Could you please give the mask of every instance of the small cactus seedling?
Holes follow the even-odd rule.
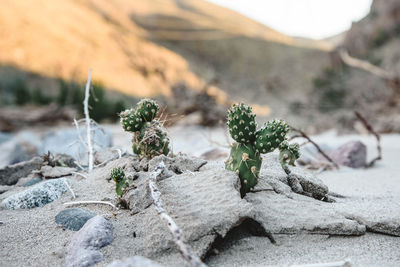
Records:
[[[116,185],[116,193],[119,199],[120,198],[123,194],[124,189],[128,187],[129,185],[127,177],[126,177],[124,172],[123,169],[118,167],[119,168],[113,168],[111,171],[111,178],[115,181]]]
[[[265,123],[263,127],[257,131],[257,126],[255,120],[255,115],[249,107],[242,103],[240,104],[234,104],[228,112],[228,120],[227,122],[231,136],[237,143],[232,144],[229,158],[225,163],[226,169],[234,171],[238,173],[241,183],[241,196],[243,197],[257,184],[262,161],[261,153],[270,153],[279,147],[280,153],[279,158],[283,168],[288,164],[294,165],[295,160],[300,157],[298,144],[289,144],[286,140],[286,135],[289,131],[289,127],[283,120],[273,120]]]
[[[155,119],[156,116],[159,109],[158,105],[154,100],[146,99],[142,99],[137,105],[136,109],[129,109],[120,113],[121,120],[121,124],[124,130],[129,132],[133,132],[134,136],[132,140],[132,148],[134,153],[142,157],[150,159],[161,154],[168,155],[169,151],[169,139],[166,132],[159,121]]]

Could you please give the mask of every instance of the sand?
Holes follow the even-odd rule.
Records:
[[[272,244],[268,238],[252,236],[244,232],[237,232],[228,236],[218,249],[217,253],[206,259],[206,263],[212,266],[259,266],[316,263],[349,259],[357,266],[400,266],[400,237],[367,232],[364,236],[348,237],[303,234],[291,235],[275,235],[278,244]],[[54,219],[58,212],[64,209],[63,203],[71,201],[72,195],[68,192],[56,201],[43,207],[30,210],[0,210],[0,266],[59,266],[63,265],[65,248],[74,233],[57,225]],[[391,201],[400,201],[400,167],[398,154],[400,150],[400,135],[384,135],[382,140],[383,152],[383,160],[377,163],[375,168],[355,170],[347,168],[323,172],[317,175],[328,185],[331,191],[350,197],[370,200],[379,199],[388,200],[385,205],[390,205]],[[102,249],[106,259],[95,266],[104,266],[112,260],[132,256],[134,225],[130,225],[131,217],[126,211],[114,211],[106,206],[87,206],[83,208],[99,214],[103,214],[111,220],[114,226],[114,242],[109,246]],[[218,144],[226,142],[225,135],[222,129],[207,130],[196,126],[180,126],[169,129],[174,145],[174,152],[182,151],[197,156],[213,148],[225,149]],[[71,178],[73,189],[79,200],[115,199],[114,184],[98,178],[85,179],[78,177]],[[361,140],[368,146],[368,158],[373,158],[375,152],[375,138],[364,136],[346,136],[338,137],[332,133],[316,136],[315,140],[331,145],[337,145],[349,140]],[[111,127],[114,137],[114,146],[129,147],[130,137],[115,127]],[[181,265],[181,261],[172,257],[167,260],[169,266]],[[12,193],[22,190],[24,188],[15,188],[13,192],[7,192],[0,195],[0,201]],[[379,212],[379,206],[371,208],[371,212]]]

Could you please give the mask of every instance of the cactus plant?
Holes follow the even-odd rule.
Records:
[[[168,155],[169,151],[169,139],[166,132],[159,121],[155,119],[156,116],[159,109],[158,104],[153,100],[147,99],[143,99],[137,104],[136,109],[129,109],[120,113],[121,120],[121,124],[124,130],[129,132],[133,132],[134,134],[132,141],[132,148],[134,153],[140,156],[150,159],[161,154]]]
[[[125,188],[129,186],[128,180],[124,173],[123,169],[118,167],[119,168],[113,168],[111,171],[111,178],[115,181],[116,185],[116,193],[119,199],[121,197]]]
[[[227,123],[231,136],[237,142],[232,144],[229,158],[225,162],[225,169],[237,172],[241,182],[241,188],[240,192],[242,197],[248,192],[257,184],[262,160],[261,153],[270,153],[279,147],[280,153],[279,160],[284,168],[287,164],[294,165],[295,160],[300,157],[298,144],[289,144],[286,139],[286,135],[289,130],[289,126],[282,120],[273,120],[265,123],[261,129],[256,130],[257,126],[255,120],[255,116],[251,108],[242,103],[239,104],[234,104],[228,112],[228,119]]]

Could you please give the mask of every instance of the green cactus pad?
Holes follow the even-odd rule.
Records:
[[[124,189],[129,186],[128,179],[127,179],[123,170],[124,169],[117,167],[119,168],[113,168],[111,171],[111,178],[115,181],[116,185],[116,193],[118,197],[119,199],[123,194]]]
[[[141,131],[135,135],[135,139],[133,143],[133,152],[141,156],[144,156],[150,159],[156,156],[164,154],[164,155],[168,155],[169,151],[169,139],[164,129],[162,128],[160,123],[156,120],[146,123],[141,129]]]
[[[137,114],[142,118],[144,122],[151,122],[156,116],[159,108],[157,103],[153,100],[149,99],[142,99],[137,105]]]
[[[295,161],[300,157],[299,146],[297,143],[293,144],[290,144],[286,141],[285,141],[281,143],[279,147],[280,152],[279,159],[281,163],[282,166],[290,165],[295,166]]]
[[[144,123],[144,122],[140,115],[137,114],[134,109],[128,109],[120,113],[120,118],[121,124],[124,130],[129,132],[133,132],[140,131]]]
[[[232,146],[229,158],[225,163],[225,166],[227,170],[235,171],[239,176],[241,183],[241,190],[240,188],[241,197],[244,197],[247,192],[257,184],[262,160],[259,153],[250,145],[246,144],[234,143]]]
[[[286,135],[289,130],[289,126],[282,120],[274,120],[266,123],[256,134],[256,139],[254,145],[257,151],[261,153],[266,153],[274,151],[275,149],[279,147],[280,143],[286,139]]]
[[[255,120],[255,115],[252,111],[251,107],[248,106],[242,103],[238,104],[234,104],[228,112],[228,119],[227,123],[229,127],[229,131],[231,135],[234,140],[240,143],[252,143],[255,139],[256,128],[257,126]]]

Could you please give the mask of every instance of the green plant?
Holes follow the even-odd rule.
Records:
[[[27,87],[26,82],[23,80],[19,79],[14,83],[13,88],[15,103],[18,105],[24,105],[31,101],[31,97],[30,92]]]
[[[293,166],[295,161],[300,157],[298,144],[294,144],[290,145],[286,140],[286,135],[289,130],[289,126],[282,120],[273,120],[266,123],[261,129],[257,130],[257,125],[255,119],[255,115],[249,107],[242,103],[239,104],[234,104],[228,112],[228,123],[229,131],[232,137],[237,142],[232,144],[229,158],[225,162],[225,166],[227,170],[235,171],[239,176],[241,183],[241,187],[240,191],[242,198],[248,192],[257,184],[262,162],[261,153],[268,153],[273,151],[278,148],[280,152],[279,158],[283,168],[288,164]]]
[[[122,127],[126,131],[134,133],[132,144],[133,152],[139,156],[143,156],[150,159],[161,154],[168,155],[169,151],[169,139],[166,132],[159,121],[155,119],[159,108],[157,103],[153,100],[147,99],[142,99],[137,105],[136,109],[128,109],[120,113]]]
[[[115,181],[116,185],[116,193],[119,199],[120,198],[123,194],[124,189],[128,187],[129,185],[128,179],[127,178],[122,168],[118,167],[119,168],[113,168],[111,171],[111,178]]]

